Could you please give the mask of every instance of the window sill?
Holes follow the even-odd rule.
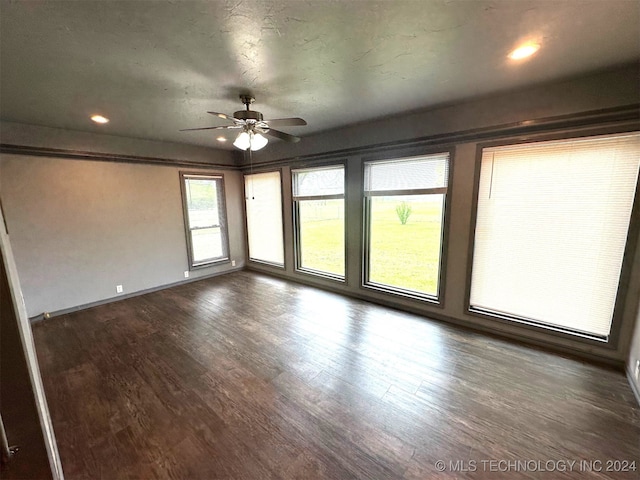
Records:
[[[277,263],[261,260],[249,258],[249,262],[253,264],[275,268],[277,268],[283,270],[285,269],[285,265]]]
[[[374,283],[363,283],[360,288],[381,293],[418,301],[426,303],[433,304],[434,306],[443,307],[443,304],[440,298],[430,295],[412,291],[383,285]]]
[[[342,276],[325,272],[318,271],[311,269],[301,268],[297,268],[294,272],[307,275],[326,279],[342,283],[346,283],[346,280],[344,276]]]
[[[566,328],[547,324],[531,319],[524,318],[484,309],[471,307],[466,311],[470,314],[481,318],[499,321],[503,323],[515,324],[526,328],[530,330],[534,330],[556,336],[585,342],[586,343],[615,348],[610,339],[610,335],[606,336],[601,336],[573,330]]]
[[[232,261],[227,257],[225,257],[225,258],[208,261],[205,262],[192,265],[189,268],[190,271],[201,269],[222,264],[229,263]]]

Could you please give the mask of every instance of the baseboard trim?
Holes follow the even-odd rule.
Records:
[[[63,315],[84,310],[98,306],[116,302],[170,288],[202,280],[244,270],[244,266],[229,269],[221,272],[217,272],[202,276],[186,279],[176,282],[133,292],[101,300],[59,310],[52,312],[48,312],[49,319]],[[43,314],[28,318],[32,324],[46,320]]]
[[[516,333],[508,332],[472,323],[468,321],[435,312],[426,312],[418,308],[405,305],[389,300],[372,297],[366,294],[351,291],[335,286],[300,277],[292,278],[285,273],[265,269],[257,267],[253,264],[248,264],[245,270],[312,287],[375,304],[423,317],[429,320],[445,323],[452,326],[506,340],[579,360],[588,361],[593,364],[613,368],[621,372],[625,370],[625,365],[624,361],[595,354],[571,347],[519,335]]]
[[[627,377],[628,381],[637,403],[640,407],[640,389],[639,391],[640,386],[636,385],[636,384],[633,380],[633,376],[631,370],[628,368],[632,365],[627,365],[626,372]]]
[[[484,334],[566,356],[625,371],[634,394],[640,405],[640,394],[631,379],[631,374],[626,367],[623,361],[592,354],[583,351],[517,335],[512,333],[493,329],[449,316],[431,312],[427,313],[423,311],[391,301],[371,297],[367,295],[346,290],[336,287],[319,283],[303,278],[297,278],[293,279],[283,273],[257,268],[253,265],[248,264],[243,266],[199,277],[184,280],[85,304],[49,313],[49,318],[55,317],[103,305],[197,281],[241,271],[246,271],[265,275],[323,290],[375,304],[420,316],[433,321],[442,322],[455,327]],[[45,320],[42,314],[29,319],[32,324]]]

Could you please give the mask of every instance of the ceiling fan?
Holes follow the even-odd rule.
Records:
[[[261,149],[268,143],[268,139],[264,135],[269,136],[293,143],[298,142],[301,138],[274,129],[271,127],[292,126],[302,126],[307,125],[307,122],[301,118],[285,118],[268,120],[264,120],[262,113],[250,110],[250,106],[255,100],[253,96],[244,94],[239,96],[246,109],[234,112],[233,116],[211,111],[207,112],[220,118],[233,122],[233,125],[183,129],[179,131],[237,129],[241,130],[234,142],[233,145],[240,149],[253,151]]]

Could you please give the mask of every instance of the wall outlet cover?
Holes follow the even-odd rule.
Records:
[[[236,261],[234,260],[233,259],[231,263],[233,268],[234,267],[236,266]]]
[[[117,285],[116,288],[116,293],[123,293],[123,286],[121,285]]]
[[[185,278],[189,278],[189,271],[184,271],[184,276]]]

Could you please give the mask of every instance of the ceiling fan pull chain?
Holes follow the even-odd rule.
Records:
[[[255,200],[253,185],[253,172],[252,153],[252,149],[250,148],[247,150],[249,151],[250,167],[251,183],[250,181],[251,196],[251,200]]]

